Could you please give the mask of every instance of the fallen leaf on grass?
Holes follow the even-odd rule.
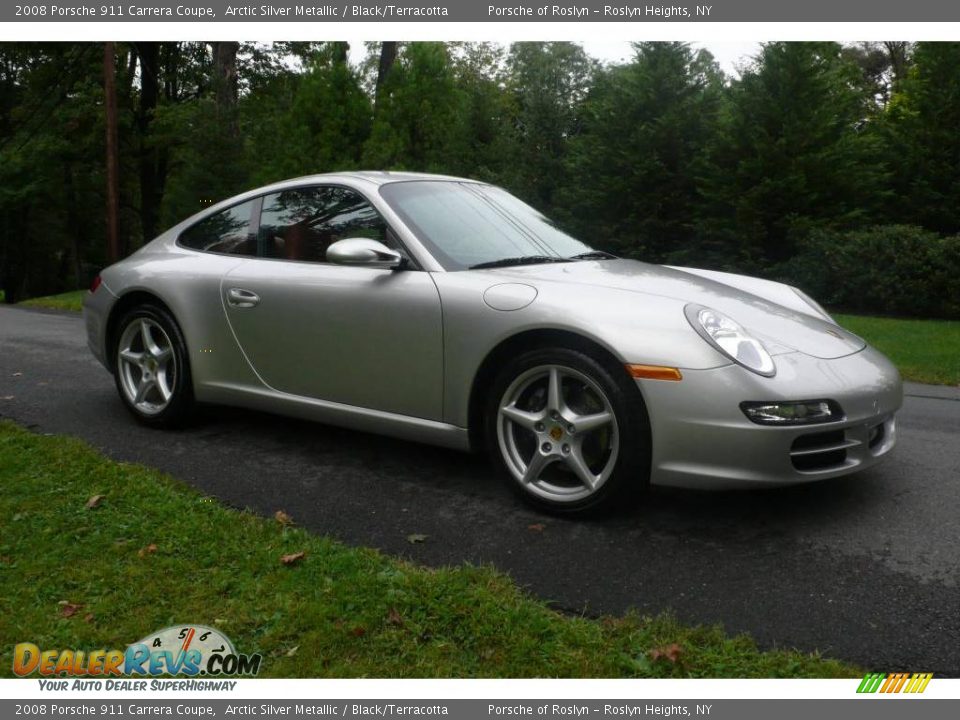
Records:
[[[149,554],[152,554],[156,552],[158,548],[155,544],[152,543],[145,547],[141,548],[138,552],[138,556],[142,558]]]
[[[276,521],[280,524],[284,526],[288,526],[293,524],[293,518],[283,510],[277,510],[274,515]]]
[[[81,604],[77,604],[66,601],[60,601],[59,604],[61,606],[60,613],[61,617],[65,618],[69,618],[75,615],[84,606]]]
[[[400,614],[395,608],[391,607],[388,612],[387,621],[389,624],[396,625],[403,625],[403,620]]]
[[[305,551],[300,551],[300,552],[284,555],[280,559],[281,563],[288,566],[296,563],[302,560],[306,555]]]
[[[363,637],[366,633],[366,629],[361,626],[356,626],[351,630],[351,634],[355,637]]]
[[[406,538],[407,542],[412,544],[423,543],[429,536],[425,534],[414,533],[407,536]]]
[[[287,657],[294,657],[297,653],[299,646],[293,646],[283,654]]]
[[[672,644],[651,650],[649,654],[650,654],[651,659],[655,661],[663,659],[667,660],[672,663],[677,663],[679,660],[683,652],[682,648],[676,643],[672,643]]]
[[[103,495],[95,495],[90,497],[84,506],[88,509],[92,509],[98,507],[101,503],[105,496]]]
[[[542,523],[537,523],[528,525],[528,530],[536,532],[542,532],[546,527],[546,525]]]
[[[93,613],[88,613],[83,617],[84,621],[88,623],[92,623],[95,619]]]

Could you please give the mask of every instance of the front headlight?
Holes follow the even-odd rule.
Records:
[[[737,323],[719,311],[695,304],[688,304],[684,309],[685,314],[693,329],[718,350],[738,364],[758,374],[768,377],[774,376],[777,370],[772,358],[760,341],[754,338]]]

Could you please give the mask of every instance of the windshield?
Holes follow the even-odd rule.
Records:
[[[446,270],[458,270],[505,261],[547,262],[569,258],[592,251],[590,247],[557,229],[551,221],[534,209],[501,189],[476,183],[448,181],[413,181],[387,184],[381,187],[380,194]]]

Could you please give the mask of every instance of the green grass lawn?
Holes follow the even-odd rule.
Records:
[[[14,642],[35,642],[42,648],[119,648],[165,626],[190,622],[215,626],[232,638],[240,652],[264,654],[261,675],[288,677],[857,677],[860,673],[850,665],[792,651],[759,652],[748,636],[728,637],[718,628],[686,627],[665,616],[588,619],[561,615],[519,590],[509,578],[487,567],[423,568],[364,549],[355,549],[277,521],[226,508],[152,469],[110,461],[77,439],[35,434],[0,420],[0,612],[0,673],[11,674]],[[306,556],[292,565],[283,565],[281,556],[303,552]],[[103,496],[95,507],[87,508],[89,498]]]
[[[960,321],[910,320],[850,315],[833,315],[840,324],[863,338],[886,355],[896,364],[905,380],[935,384],[960,385]]]
[[[22,306],[74,311],[81,312],[83,298],[87,291],[85,290],[76,290],[60,294],[34,298],[20,302]]]

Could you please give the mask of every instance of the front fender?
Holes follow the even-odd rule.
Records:
[[[570,285],[553,282],[536,282],[536,299],[516,310],[497,310],[484,302],[483,296],[488,287],[500,281],[473,273],[437,273],[433,276],[439,290],[443,307],[445,372],[444,385],[444,421],[463,427],[468,425],[470,392],[479,368],[489,353],[510,337],[532,330],[561,330],[579,335],[605,348],[621,362],[676,367],[683,369],[706,369],[729,365],[730,361],[701,339],[690,326],[683,313],[684,302],[675,299],[600,287],[579,288],[574,299]]]

